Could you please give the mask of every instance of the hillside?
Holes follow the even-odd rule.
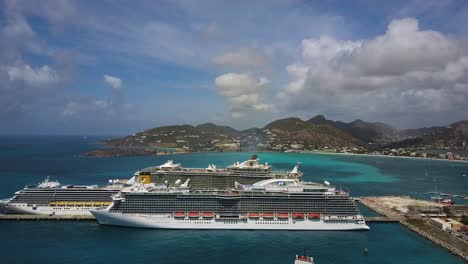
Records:
[[[142,131],[123,138],[112,139],[105,142],[106,147],[132,149],[147,149],[146,152],[153,153],[155,149],[175,149],[182,152],[205,151],[233,151],[256,150],[275,151],[354,148],[374,150],[397,148],[425,148],[429,149],[442,148],[453,148],[464,149],[468,138],[468,121],[460,121],[445,127],[436,127],[402,130],[398,130],[386,124],[379,122],[366,122],[359,119],[349,123],[338,121],[328,120],[322,115],[318,115],[306,121],[293,117],[273,121],[262,128],[252,128],[240,131],[228,126],[221,126],[211,123],[200,124],[196,126],[186,125],[163,126]]]
[[[293,144],[297,147],[315,148],[324,146],[335,147],[352,147],[362,145],[362,141],[346,132],[339,129],[325,122],[316,124],[296,118],[287,118],[285,119],[277,120],[265,126],[264,129],[269,130],[276,135],[276,136],[272,143],[276,145],[281,144]]]
[[[358,139],[364,142],[390,142],[399,139],[399,134],[398,130],[394,128],[389,125],[379,122],[366,122],[358,119],[352,122],[348,123],[337,121],[328,120],[322,115],[318,115],[308,120],[308,122],[318,125],[328,125],[349,134]]]

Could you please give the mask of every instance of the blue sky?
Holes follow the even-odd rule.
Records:
[[[468,63],[467,36],[468,4],[464,1],[302,1],[298,0],[248,1],[82,1],[52,0],[38,1],[6,0],[1,3],[0,26],[0,133],[93,134],[126,134],[161,125],[215,123],[242,129],[254,126],[262,126],[275,119],[292,116],[306,119],[320,113],[333,120],[351,121],[357,119],[386,122],[400,128],[445,125],[468,117]]]

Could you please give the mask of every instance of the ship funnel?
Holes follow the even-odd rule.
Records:
[[[295,166],[290,173],[291,174],[293,174],[294,175],[299,173],[299,167],[301,163],[299,162],[297,162]]]
[[[244,185],[241,184],[237,182],[233,183],[235,184],[235,189],[244,189]]]
[[[190,180],[190,178],[189,178],[179,187],[188,187],[188,184]]]

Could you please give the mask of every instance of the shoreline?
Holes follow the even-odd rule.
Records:
[[[347,153],[332,152],[320,151],[301,151],[297,152],[291,152],[294,153],[315,154],[324,155],[333,155],[354,156],[362,156],[369,157],[390,158],[400,158],[404,159],[425,160],[442,161],[453,162],[457,162],[468,163],[468,160],[457,160],[451,159],[431,158],[418,157],[404,156],[393,156],[378,154],[380,155],[368,154]]]
[[[256,152],[254,151],[192,151],[194,152],[186,151],[176,151],[172,152],[168,151],[143,151],[137,154],[126,151],[125,148],[119,149],[121,150],[105,149],[97,150],[81,153],[80,156],[85,157],[123,157],[146,156],[153,156],[176,155],[186,154],[203,153],[219,153],[240,152],[238,153],[247,152]],[[369,154],[347,153],[334,152],[318,151],[296,151],[286,152],[262,150],[257,152],[262,153],[297,153],[306,154],[329,155],[354,156],[385,158],[409,159],[416,160],[429,160],[436,161],[455,162],[468,163],[468,160],[447,159],[437,158],[412,157],[410,156],[393,156],[378,154]],[[100,153],[96,156],[95,153]]]

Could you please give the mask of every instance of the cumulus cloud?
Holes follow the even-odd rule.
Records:
[[[261,67],[267,65],[267,58],[259,51],[251,49],[242,49],[234,51],[225,53],[214,58],[213,61],[215,64],[223,66],[229,66],[241,68],[257,67]]]
[[[117,77],[106,74],[105,73],[104,78],[103,76],[105,82],[109,85],[115,90],[120,90],[122,86],[122,82],[123,83],[121,79]]]
[[[271,105],[263,103],[264,96],[269,80],[265,77],[256,78],[251,73],[227,73],[217,77],[215,80],[215,86],[220,94],[228,98],[231,113],[233,117],[237,118],[242,116],[249,111],[268,111],[274,109]]]
[[[287,66],[286,70],[291,80],[278,94],[279,102],[285,102],[287,108],[307,112],[321,112],[329,110],[339,114],[352,111],[354,116],[373,118],[377,115],[389,115],[397,113],[406,113],[408,120],[417,118],[421,115],[438,112],[466,113],[464,102],[468,97],[468,90],[463,88],[468,86],[468,55],[458,40],[432,30],[420,30],[417,19],[408,18],[392,21],[384,34],[369,40],[355,41],[338,40],[326,35],[316,39],[306,39],[301,42],[301,59],[295,63]]]
[[[53,69],[46,65],[40,67],[34,68],[27,64],[22,63],[14,66],[5,67],[10,81],[14,82],[17,81],[24,82],[28,85],[34,87],[42,87],[53,84],[57,83],[60,79],[58,73]]]

